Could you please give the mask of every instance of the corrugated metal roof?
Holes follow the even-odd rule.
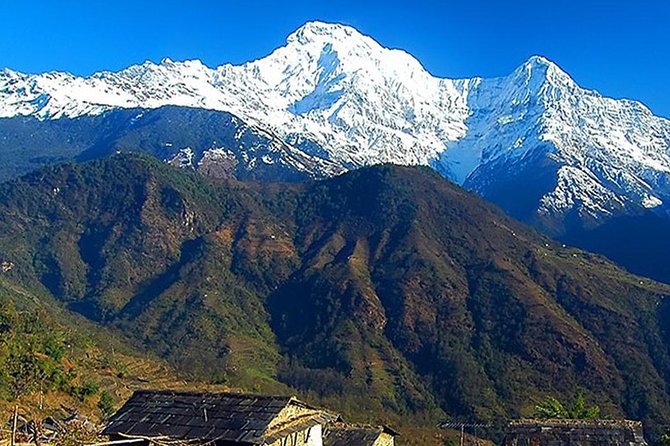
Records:
[[[123,435],[152,437],[165,436],[176,439],[193,440],[218,440],[257,444],[263,441],[262,435],[272,420],[290,403],[295,401],[288,397],[230,393],[205,393],[144,390],[136,392],[112,418],[103,432],[106,435]]]

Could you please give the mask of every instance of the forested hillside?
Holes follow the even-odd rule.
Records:
[[[215,182],[140,155],[117,155],[104,160],[46,168],[0,186],[0,260],[13,264],[2,276],[37,292],[48,294],[95,325],[123,332],[138,347],[149,349],[181,371],[215,383],[268,392],[297,391],[309,399],[360,418],[370,417],[431,423],[450,415],[482,420],[531,414],[535,405],[549,393],[561,398],[580,389],[608,415],[644,419],[651,428],[670,416],[670,363],[666,297],[669,288],[624,272],[602,258],[563,246],[544,238],[426,168],[383,166],[366,168],[328,180],[297,185]]]

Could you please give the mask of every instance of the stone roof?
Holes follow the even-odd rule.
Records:
[[[145,390],[136,392],[112,418],[103,432],[104,435],[121,435],[141,437],[164,437],[186,440],[216,440],[241,444],[261,444],[265,439],[266,431],[283,409],[290,405],[296,405],[307,408],[308,406],[291,397],[230,393],[205,393]],[[302,417],[286,427],[294,429],[300,426],[310,427],[321,422],[317,411],[313,417]],[[274,432],[273,437],[282,433]]]
[[[338,423],[327,426],[324,432],[323,441],[323,446],[372,446],[384,432],[394,436],[398,434],[386,426],[370,426],[350,425]]]
[[[628,420],[559,420],[516,420],[509,423],[503,443],[504,446],[538,446],[559,445],[582,446],[647,446],[643,436],[642,423]]]

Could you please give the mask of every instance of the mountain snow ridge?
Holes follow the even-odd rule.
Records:
[[[607,98],[578,86],[570,76],[544,57],[533,56],[508,76],[499,78],[450,79],[433,77],[413,56],[401,50],[384,48],[373,39],[345,25],[309,22],[289,36],[285,45],[263,58],[237,66],[228,64],[212,69],[195,59],[178,63],[166,58],[158,64],[147,62],[116,72],[100,72],[84,78],[57,72],[29,75],[5,69],[0,74],[0,117],[34,116],[40,119],[74,118],[84,115],[97,115],[115,108],[157,108],[167,104],[227,111],[275,133],[292,146],[347,168],[385,162],[413,165],[430,164],[447,177],[485,196],[492,194],[500,180],[545,168],[555,177],[551,187],[541,190],[536,209],[540,215],[559,215],[575,210],[581,215],[597,219],[630,208],[660,208],[670,201],[670,121],[655,116],[640,102]]]

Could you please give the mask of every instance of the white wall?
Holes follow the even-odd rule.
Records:
[[[317,425],[309,429],[308,442],[307,440],[306,446],[323,446],[323,434],[321,425]]]

